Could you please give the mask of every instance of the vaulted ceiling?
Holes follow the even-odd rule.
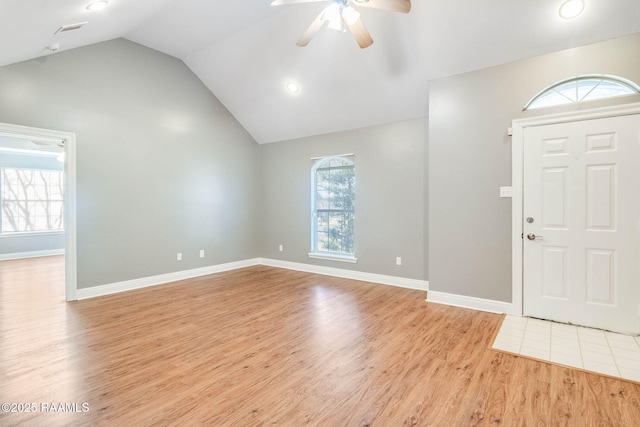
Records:
[[[59,43],[59,52],[116,38],[123,37],[183,60],[260,144],[420,117],[427,115],[429,80],[634,33],[640,32],[640,0],[586,0],[585,12],[574,20],[560,19],[558,9],[563,0],[412,0],[412,11],[407,15],[360,7],[361,17],[375,41],[371,47],[361,50],[349,33],[340,33],[324,27],[304,49],[294,44],[327,3],[319,2],[272,7],[269,0],[110,0],[108,7],[100,12],[91,12],[85,8],[93,0],[1,0],[0,5],[0,66],[51,54],[46,47]],[[62,26],[88,21],[81,30],[53,34]],[[297,94],[288,93],[284,87],[292,80],[301,87]]]

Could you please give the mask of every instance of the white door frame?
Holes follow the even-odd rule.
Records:
[[[623,105],[571,112],[514,120],[512,124],[512,249],[512,309],[509,314],[523,316],[523,288],[524,284],[523,245],[524,241],[523,236],[524,229],[523,224],[523,205],[524,141],[524,130],[528,127],[548,125],[578,121],[636,114],[640,114],[640,103]]]
[[[65,238],[65,300],[70,301],[77,300],[77,258],[76,235],[76,141],[75,134],[68,132],[38,128],[10,124],[4,123],[0,123],[0,131],[17,134],[18,135],[39,136],[45,138],[54,138],[64,140],[65,163],[64,168],[65,185],[64,204]]]

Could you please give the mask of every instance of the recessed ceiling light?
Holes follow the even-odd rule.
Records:
[[[583,0],[567,0],[560,6],[559,13],[562,18],[567,19],[571,19],[576,17],[581,14],[584,9],[585,5]]]
[[[86,8],[87,10],[94,11],[99,11],[103,9],[108,5],[108,1],[100,1],[89,4]]]
[[[298,93],[300,89],[298,85],[299,84],[297,84],[293,82],[290,82],[286,84],[286,86],[287,90],[292,93]]]

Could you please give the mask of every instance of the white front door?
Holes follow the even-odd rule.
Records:
[[[640,114],[530,127],[524,129],[523,250],[523,315],[635,334],[640,333]]]

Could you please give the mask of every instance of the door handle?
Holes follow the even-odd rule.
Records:
[[[529,233],[527,236],[527,238],[530,240],[534,240],[538,238],[541,239],[544,237],[541,235],[536,235],[532,233]]]

